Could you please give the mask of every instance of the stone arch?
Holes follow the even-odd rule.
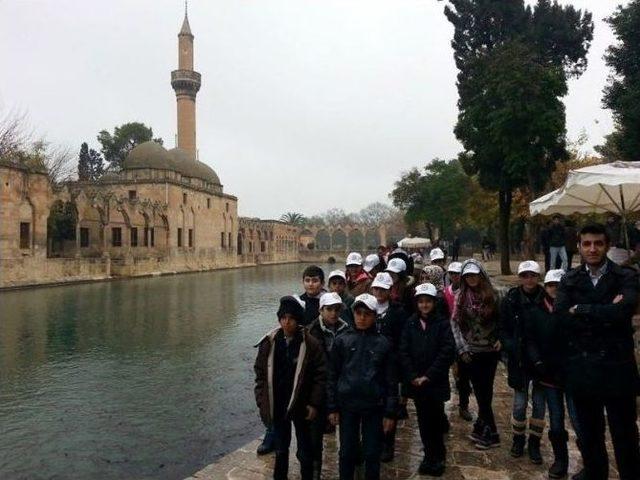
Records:
[[[35,213],[35,208],[29,197],[25,197],[20,204],[18,208],[19,221],[16,227],[18,230],[18,241],[17,246],[23,254],[27,252],[33,253],[35,244],[35,226],[36,222]]]
[[[351,251],[356,251],[364,253],[366,249],[365,242],[365,237],[363,233],[359,228],[355,227],[351,231],[349,235],[349,245],[348,249]]]
[[[325,229],[320,229],[315,236],[315,244],[317,250],[327,251],[331,249],[331,235],[329,231]]]
[[[346,233],[341,228],[337,228],[332,234],[332,244],[331,249],[335,251],[346,251],[348,246],[347,237]]]
[[[381,235],[377,229],[370,229],[365,232],[365,248],[368,250],[375,250],[381,243]]]
[[[301,230],[299,234],[299,247],[305,250],[315,250],[315,237],[314,233],[310,230],[305,228],[305,229]]]
[[[78,219],[78,211],[75,203],[58,199],[51,204],[47,221],[47,252],[49,256],[55,256],[59,257],[72,256],[76,253],[76,239]]]

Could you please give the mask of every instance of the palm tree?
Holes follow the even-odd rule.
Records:
[[[297,226],[301,226],[305,223],[306,219],[303,214],[295,212],[286,212],[280,217],[280,221],[281,221],[289,225]]]

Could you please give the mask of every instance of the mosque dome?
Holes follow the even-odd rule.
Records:
[[[153,141],[147,141],[135,146],[128,154],[123,163],[123,170],[140,169],[175,170],[172,158],[164,147],[157,142]]]
[[[127,156],[123,163],[123,170],[145,169],[168,170],[175,171],[186,177],[197,178],[214,185],[221,185],[219,177],[212,168],[205,164],[194,159],[193,155],[184,149],[176,148],[167,151],[162,145],[154,141],[148,141],[135,146]]]
[[[216,185],[221,185],[220,179],[214,170],[206,164],[199,161],[195,160],[191,153],[186,150],[179,148],[175,148],[167,151],[167,153],[171,156],[176,169],[184,176],[201,179],[208,183]]]

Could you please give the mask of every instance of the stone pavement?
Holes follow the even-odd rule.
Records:
[[[543,442],[543,454],[545,461],[543,465],[532,465],[526,456],[516,460],[509,456],[510,443],[511,391],[507,385],[505,371],[501,364],[498,371],[495,384],[494,408],[502,443],[501,447],[486,451],[477,451],[467,436],[471,429],[471,424],[462,420],[457,413],[457,399],[454,393],[451,401],[447,403],[447,410],[451,423],[451,429],[447,442],[447,470],[442,479],[453,480],[539,480],[547,478],[547,470],[552,460],[552,455],[546,433]],[[273,455],[258,457],[255,452],[260,440],[255,440],[195,474],[187,480],[260,480],[273,478]],[[417,474],[417,468],[422,459],[422,451],[412,402],[409,402],[409,420],[399,422],[395,460],[383,466],[382,480],[398,480],[428,478]],[[323,471],[323,479],[337,479],[337,443],[335,435],[326,435]],[[575,473],[580,467],[580,456],[575,445],[575,436],[570,428],[570,473]],[[298,463],[292,453],[290,467],[290,479],[298,479]],[[612,464],[611,478],[618,478]],[[476,407],[472,395],[472,410]],[[611,451],[609,459],[614,460]]]

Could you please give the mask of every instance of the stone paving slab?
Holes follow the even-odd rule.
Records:
[[[495,384],[494,409],[502,443],[501,447],[486,451],[478,451],[467,437],[471,429],[471,423],[466,422],[457,415],[457,399],[456,394],[446,406],[451,425],[447,441],[447,470],[442,478],[446,480],[538,480],[547,479],[547,470],[553,458],[545,432],[542,449],[545,461],[543,465],[532,465],[526,456],[516,460],[509,455],[510,444],[511,392],[507,385],[504,367],[500,365]],[[273,455],[258,457],[255,452],[261,440],[257,439],[192,475],[188,480],[271,480],[273,473]],[[382,480],[403,480],[429,478],[417,474],[417,469],[422,459],[422,449],[419,437],[413,404],[409,401],[409,420],[399,422],[396,446],[396,457],[391,463],[382,465]],[[338,479],[337,466],[337,435],[326,435],[322,479]],[[575,444],[575,437],[570,427],[570,474],[580,469],[580,456]],[[289,476],[291,480],[299,479],[298,470],[299,466],[294,454],[296,445],[292,445],[292,451]],[[618,478],[611,450],[610,458],[613,462],[610,478]],[[472,409],[477,409],[472,395]]]

